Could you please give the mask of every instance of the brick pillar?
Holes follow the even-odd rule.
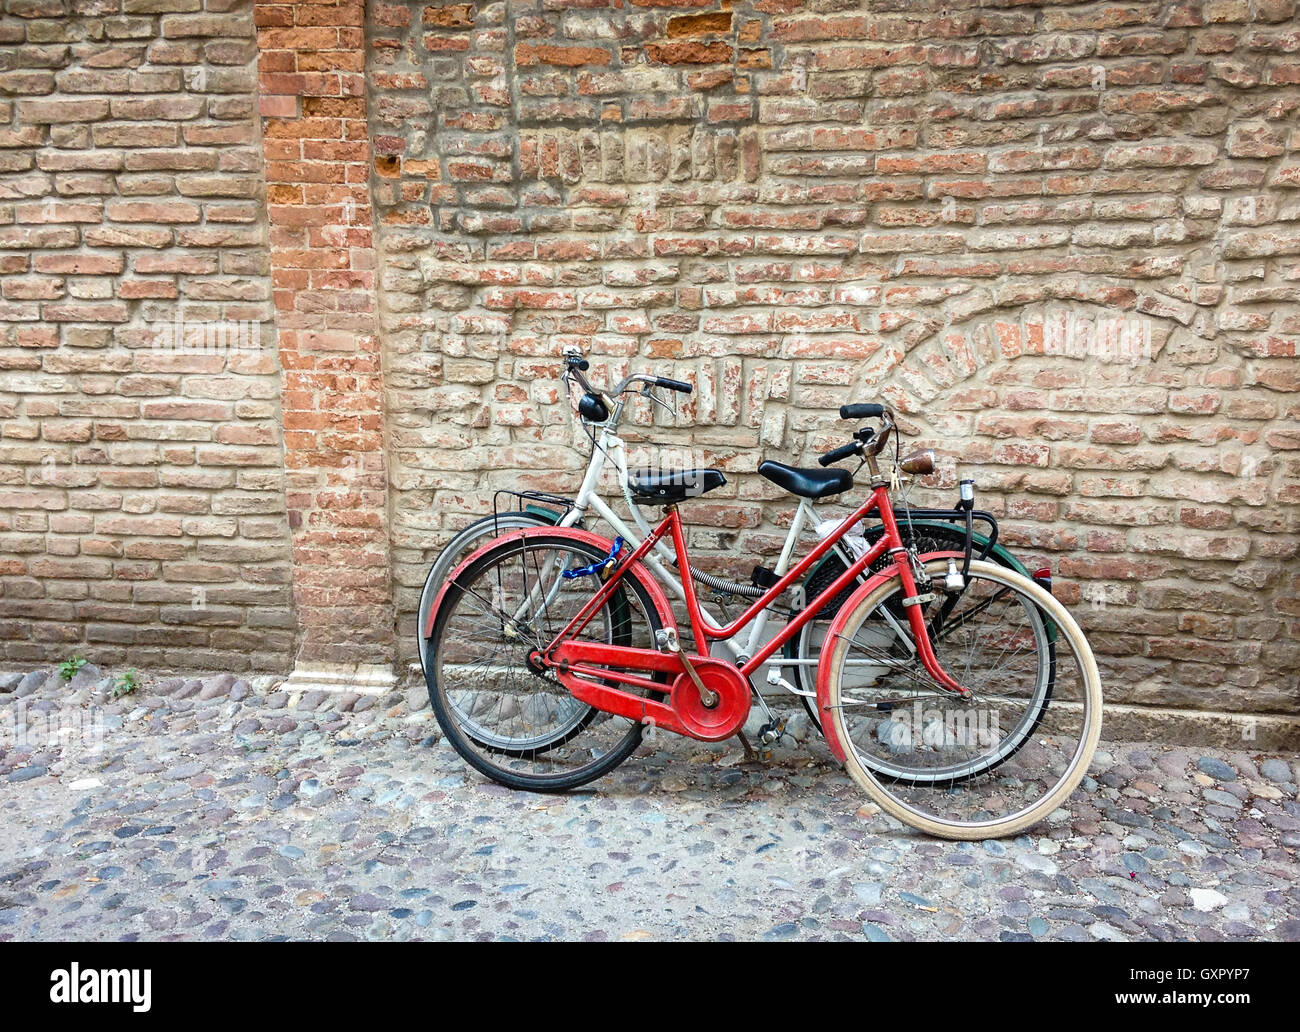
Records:
[[[270,223],[271,261],[282,384],[287,504],[293,539],[294,594],[299,628],[298,680],[390,683],[395,642],[389,542],[382,372],[375,300],[375,255],[369,191],[370,154],[364,81],[364,5],[327,3],[256,3],[262,123]]]

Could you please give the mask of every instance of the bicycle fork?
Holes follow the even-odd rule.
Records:
[[[882,504],[879,514],[888,536],[899,543],[888,551],[895,563],[903,589],[902,605],[905,611],[915,647],[923,666],[938,685],[964,700],[971,698],[973,694],[970,689],[963,686],[942,667],[934,651],[928,626],[924,617],[924,605],[936,597],[933,591],[920,592],[912,567],[911,555],[902,544],[896,520],[890,507]]]

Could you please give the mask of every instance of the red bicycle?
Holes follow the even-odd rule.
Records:
[[[710,742],[740,733],[754,704],[768,708],[749,676],[843,591],[853,592],[829,624],[816,676],[817,709],[833,756],[887,813],[926,832],[950,838],[984,838],[1015,833],[1046,817],[1068,797],[1085,774],[1100,733],[1101,683],[1087,640],[1063,605],[1041,586],[1009,569],[955,552],[918,553],[904,544],[889,496],[899,472],[928,473],[925,453],[896,461],[892,475],[882,474],[877,461],[897,429],[891,412],[879,404],[842,406],[841,419],[881,419],[880,429],[862,425],[847,444],[822,457],[822,465],[857,456],[870,476],[870,494],[857,509],[728,625],[704,620],[694,582],[679,505],[726,482],[716,469],[634,475],[632,489],[640,502],[665,506],[664,518],[635,550],[576,528],[536,528],[504,535],[479,549],[452,573],[436,602],[426,674],[434,713],[451,743],[474,768],[505,785],[537,791],[563,791],[604,775],[633,754],[646,726]],[[884,527],[877,541],[815,598],[792,606],[789,594],[821,558],[859,522],[874,515]],[[642,561],[660,541],[671,541],[684,591],[689,639],[684,641],[664,590]],[[785,625],[752,655],[725,659],[710,654],[711,643],[733,638],[763,612],[786,616]],[[787,489],[806,497],[829,477],[842,484],[847,469],[791,469]],[[859,585],[860,575],[886,554],[894,561]]]

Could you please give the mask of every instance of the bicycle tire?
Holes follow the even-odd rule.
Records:
[[[439,650],[458,602],[485,573],[513,555],[554,546],[583,556],[588,563],[607,557],[599,548],[584,541],[576,541],[559,531],[502,543],[483,554],[457,576],[436,614],[426,678],[433,712],[448,741],[473,768],[488,777],[511,788],[542,792],[566,791],[602,777],[627,759],[641,743],[642,725],[628,720],[626,733],[599,757],[575,770],[549,775],[526,773],[491,760],[473,747],[483,743],[463,730],[456,708],[447,697],[446,677],[440,677]],[[613,611],[614,601],[625,589],[635,597],[647,624],[645,631],[651,641],[662,625],[652,597],[634,577],[627,577],[597,612]],[[589,705],[581,721],[560,738],[542,748],[519,751],[488,749],[494,755],[514,759],[535,759],[557,749],[585,731],[603,714]],[[627,627],[627,619],[615,615],[610,623],[617,627]],[[614,644],[632,644],[627,640],[614,640]],[[664,681],[662,674],[654,679]]]
[[[833,732],[844,753],[844,764],[851,777],[886,813],[927,834],[953,839],[977,840],[1015,834],[1038,823],[1067,800],[1084,777],[1100,736],[1102,703],[1100,677],[1092,651],[1081,629],[1058,599],[1030,579],[991,562],[973,560],[970,574],[1007,586],[1019,596],[1023,608],[1034,607],[1058,629],[1051,661],[1059,675],[1059,654],[1055,646],[1065,644],[1077,661],[1082,711],[1078,744],[1069,756],[1065,769],[1053,785],[1033,802],[1003,817],[968,821],[941,817],[925,811],[912,800],[923,798],[917,785],[882,776],[862,759],[845,712],[869,712],[846,705],[843,684],[844,661],[857,627],[899,587],[896,579],[885,583],[857,602],[842,624],[849,634],[841,634],[828,658],[831,665],[824,709],[833,723]],[[1053,729],[1041,735],[1045,706],[1014,750],[983,773],[993,785],[994,770],[1034,739],[1037,747],[1048,750],[1067,733]],[[974,775],[940,795],[942,784],[920,787],[931,792],[930,800],[952,799],[978,780]],[[1022,785],[1013,775],[1002,780]],[[934,573],[942,571],[942,562],[934,564]]]

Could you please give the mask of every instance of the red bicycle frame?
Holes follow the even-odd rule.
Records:
[[[922,606],[911,601],[916,598],[917,590],[907,550],[902,541],[885,485],[879,483],[856,511],[728,625],[715,627],[703,619],[691,572],[682,522],[676,504],[668,508],[665,519],[644,539],[627,560],[619,564],[599,590],[540,653],[545,657],[570,635],[582,630],[614,590],[625,569],[644,558],[665,535],[671,535],[689,618],[698,656],[709,657],[709,641],[731,639],[793,584],[797,583],[852,527],[872,513],[878,513],[885,531],[878,541],[785,625],[769,642],[737,668],[748,677],[839,594],[852,585],[868,566],[888,551],[892,557],[904,590],[903,602],[916,647],[925,668],[940,685],[964,697],[967,693],[939,664],[932,647]],[[628,664],[629,653],[655,652],[594,644],[583,649],[615,665]],[[601,676],[642,686],[642,681],[604,672]]]

